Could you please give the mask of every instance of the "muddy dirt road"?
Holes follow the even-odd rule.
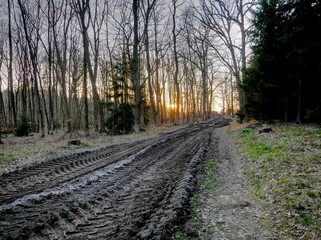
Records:
[[[195,187],[197,171],[206,154],[214,128],[221,127],[228,124],[228,120],[218,117],[209,122],[196,124],[168,133],[160,135],[152,139],[122,144],[108,146],[98,150],[84,152],[45,161],[39,164],[34,164],[19,170],[2,174],[0,178],[0,239],[139,239],[171,239],[177,225],[184,220],[189,199]]]

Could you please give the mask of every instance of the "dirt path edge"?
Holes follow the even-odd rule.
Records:
[[[230,141],[229,137],[224,128],[220,128],[213,131],[212,140],[208,150],[204,165],[198,180],[198,186],[191,204],[193,209],[190,218],[186,223],[184,227],[177,235],[177,239],[202,240],[246,240],[253,239],[262,240],[273,239],[262,222],[264,218],[264,211],[262,211],[251,193],[251,187],[243,171],[244,166],[243,161],[239,156],[234,144]],[[213,172],[216,176],[216,180],[213,183]],[[209,188],[207,184],[212,184],[213,186]],[[207,164],[211,162],[215,164]]]

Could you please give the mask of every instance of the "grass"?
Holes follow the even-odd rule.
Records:
[[[206,191],[210,191],[214,190],[214,186],[215,184],[218,180],[217,175],[215,171],[216,163],[212,161],[208,161],[206,165],[203,173],[205,177],[205,179],[201,185],[201,189]]]
[[[219,180],[216,171],[216,162],[212,161],[208,161],[206,164],[206,165],[203,172],[204,179],[201,185],[201,190],[206,193],[206,192],[210,192],[214,190],[215,183],[216,184]]]
[[[9,152],[10,153],[6,153],[2,152],[1,154],[0,152],[0,164],[3,164],[12,162],[16,160],[16,158]]]
[[[177,240],[186,240],[187,239],[185,235],[186,234],[180,233],[179,232],[179,237],[178,235]]]
[[[0,168],[5,165],[8,164],[14,163],[17,161],[21,161],[28,158],[32,159],[36,159],[41,157],[45,157],[48,155],[54,155],[55,151],[51,150],[48,146],[40,145],[40,144],[36,146],[17,145],[12,147],[10,147],[2,148],[0,154]]]
[[[246,161],[244,171],[253,187],[253,194],[262,205],[263,209],[266,209],[268,213],[268,219],[263,221],[275,228],[275,234],[281,239],[321,239],[321,230],[320,228],[321,222],[321,127],[310,125],[279,124],[270,126],[274,132],[259,134],[257,130],[250,129],[240,126],[228,129],[229,134],[236,145],[241,155]]]

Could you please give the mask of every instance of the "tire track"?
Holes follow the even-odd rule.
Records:
[[[0,239],[168,239],[175,229],[175,223],[181,220],[186,213],[184,209],[195,186],[195,178],[198,167],[204,157],[214,126],[222,124],[222,120],[218,119],[211,123],[192,125],[178,131],[161,135],[156,138],[134,144],[124,144],[102,149],[94,153],[85,153],[86,157],[82,158],[76,154],[73,159],[67,158],[66,164],[63,160],[49,161],[44,168],[51,172],[57,171],[55,178],[62,178],[61,182],[55,180],[54,188],[48,190],[49,182],[43,183],[38,173],[40,168],[31,168],[28,174],[19,176],[7,175],[13,179],[6,187],[8,194],[7,199],[13,199],[20,185],[23,179],[34,177],[34,181],[39,182],[36,186],[37,191],[27,190],[19,196],[25,196],[13,202],[0,205]],[[128,146],[128,149],[118,152],[121,147]],[[26,196],[26,192],[34,193]],[[96,161],[97,157],[103,159]],[[70,177],[63,178],[66,174]],[[82,165],[81,161],[87,164]],[[65,169],[65,173],[60,168]],[[40,193],[43,188],[47,188]],[[68,167],[64,167],[67,163]]]
[[[30,169],[25,169],[11,173],[2,175],[0,181],[0,204],[8,203],[22,196],[32,193],[40,192],[45,189],[50,188],[67,181],[103,167],[118,161],[145,147],[146,143],[136,145],[128,144],[122,144],[121,146],[111,147],[97,151],[78,154],[69,158],[64,157],[56,159],[48,163],[43,163]]]

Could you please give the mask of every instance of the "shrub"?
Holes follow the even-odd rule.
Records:
[[[14,135],[19,137],[24,136],[28,136],[30,131],[31,126],[29,120],[26,116],[22,115],[19,120],[14,130]]]

